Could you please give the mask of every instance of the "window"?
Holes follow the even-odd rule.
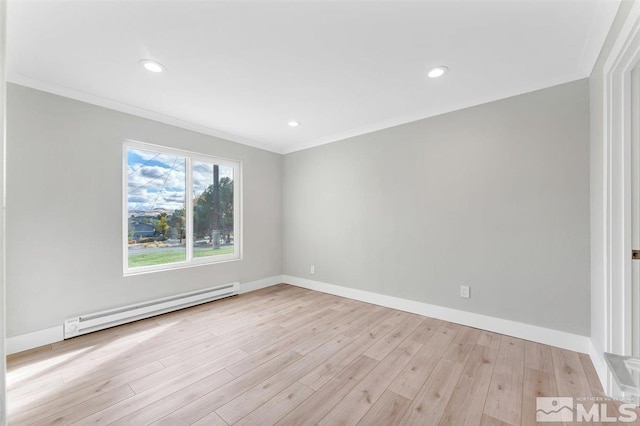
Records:
[[[240,220],[240,163],[204,155],[137,142],[124,142],[124,176],[123,183],[124,205],[124,275],[213,263],[241,258]]]

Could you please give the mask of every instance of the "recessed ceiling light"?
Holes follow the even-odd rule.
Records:
[[[448,72],[448,67],[444,66],[433,67],[428,73],[429,78],[436,78],[441,76]]]
[[[158,73],[159,73],[165,70],[165,67],[160,63],[156,61],[145,59],[139,61],[140,64],[146,69],[151,72]]]
[[[290,127],[296,127],[300,125],[301,124],[297,121],[292,121],[288,122],[288,124]]]

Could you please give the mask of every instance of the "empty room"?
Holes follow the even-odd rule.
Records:
[[[640,419],[640,0],[279,0],[0,0],[0,336],[0,425],[438,425],[639,424]]]

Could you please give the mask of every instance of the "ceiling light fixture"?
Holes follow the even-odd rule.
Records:
[[[448,72],[448,67],[444,66],[433,67],[428,73],[429,78],[435,78],[440,77]]]
[[[288,124],[290,127],[296,127],[300,125],[301,124],[297,121],[292,121],[288,122]]]
[[[151,72],[158,73],[159,73],[165,70],[165,67],[160,63],[156,61],[145,59],[143,59],[138,62],[145,68],[145,69]]]

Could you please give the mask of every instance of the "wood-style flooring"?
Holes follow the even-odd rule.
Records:
[[[75,338],[8,357],[9,425],[125,424],[140,425],[381,425],[531,425],[535,422],[536,396],[603,396],[602,390],[590,359],[586,355],[442,321],[282,284],[261,290]]]

